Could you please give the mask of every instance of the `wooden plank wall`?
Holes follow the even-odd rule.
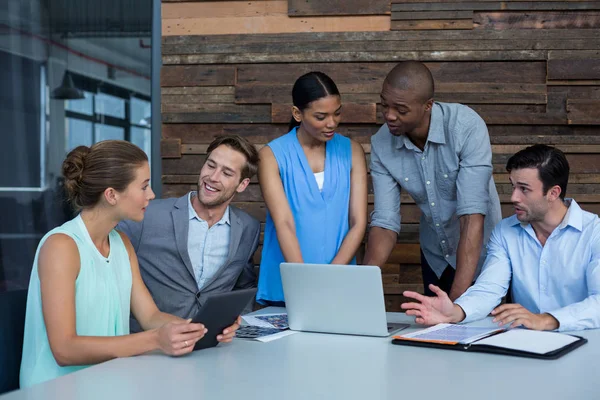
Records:
[[[369,158],[371,137],[383,122],[379,109],[379,91],[386,73],[400,60],[422,60],[431,69],[436,81],[436,98],[441,101],[465,103],[478,111],[488,124],[493,150],[494,175],[506,217],[512,213],[509,201],[511,188],[504,167],[509,156],[528,144],[543,143],[556,145],[567,153],[572,172],[568,192],[586,209],[598,214],[600,206],[600,1],[513,1],[421,0],[382,2],[377,1],[285,0],[194,2],[163,1],[162,145],[164,197],[178,196],[195,187],[198,171],[205,157],[207,144],[217,135],[228,133],[240,134],[260,146],[285,133],[290,118],[291,88],[297,76],[312,70],[320,70],[330,75],[339,86],[344,106],[343,121],[339,131],[361,142]],[[409,196],[404,196],[402,232],[397,246],[383,270],[385,292],[388,310],[398,310],[404,289],[422,290],[419,263],[418,224],[420,212]],[[236,198],[236,204],[264,222],[266,213],[258,185],[255,179],[247,190]],[[373,196],[371,187],[368,207],[372,210]]]

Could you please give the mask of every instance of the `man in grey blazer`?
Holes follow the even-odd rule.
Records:
[[[209,145],[207,158],[199,174],[198,189],[179,198],[161,199],[150,202],[142,222],[122,221],[117,228],[128,235],[136,251],[143,279],[159,309],[183,318],[192,318],[210,295],[256,286],[256,275],[254,271],[253,255],[257,248],[260,234],[260,224],[258,220],[230,204],[235,194],[244,191],[257,169],[258,153],[253,145],[239,136],[220,136]],[[131,331],[136,332],[142,329],[132,317]]]

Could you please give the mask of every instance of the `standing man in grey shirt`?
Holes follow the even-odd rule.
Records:
[[[387,76],[382,86],[381,101],[386,122],[371,139],[371,170],[375,199],[364,264],[380,266],[386,262],[395,244],[401,227],[400,200],[401,189],[407,191],[422,211],[420,222],[421,263],[425,294],[430,296],[434,295],[429,285],[436,285],[449,294],[450,299],[455,300],[469,287],[478,275],[486,255],[485,246],[495,225],[502,219],[499,200],[492,176],[492,154],[487,128],[481,117],[469,107],[459,104],[434,102],[434,79],[426,65],[415,61],[400,62]]]

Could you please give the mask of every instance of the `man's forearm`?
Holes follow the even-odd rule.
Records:
[[[372,227],[369,233],[367,245],[367,249],[363,263],[365,265],[374,265],[381,266],[386,263],[389,256],[397,241],[397,233],[390,230],[378,227]]]
[[[460,218],[460,237],[457,252],[457,265],[455,277],[449,296],[452,301],[453,301],[465,292],[468,287],[472,284],[480,257],[483,240],[484,216],[480,214],[473,214],[471,215],[465,215]]]

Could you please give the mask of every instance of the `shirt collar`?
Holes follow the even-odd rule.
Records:
[[[583,225],[583,211],[575,200],[571,198],[566,198],[564,203],[568,206],[567,212],[564,217],[560,224],[558,225],[558,229],[563,229],[569,226],[573,227],[579,231],[582,231]],[[531,224],[528,223],[520,222],[516,216],[516,215],[510,217],[514,219],[510,223],[511,227],[520,224],[524,229]]]
[[[193,191],[189,193],[188,200],[188,208],[189,220],[197,219],[200,221],[206,221],[200,218],[193,207],[192,202],[192,198],[197,195],[197,192]],[[226,224],[230,225],[230,216],[229,205],[225,211],[223,217],[214,225],[219,225]]]
[[[428,133],[427,142],[431,142],[440,144],[444,144],[446,143],[444,131],[443,120],[443,116],[440,108],[435,101],[431,109],[430,122]],[[408,137],[402,135],[396,137],[396,148],[401,149],[399,148],[405,147],[408,149],[416,149],[416,146],[412,143]]]
[[[569,226],[573,227],[579,231],[582,231],[583,227],[583,211],[573,198],[565,199],[565,203],[569,206],[566,214],[558,228],[563,229]]]

